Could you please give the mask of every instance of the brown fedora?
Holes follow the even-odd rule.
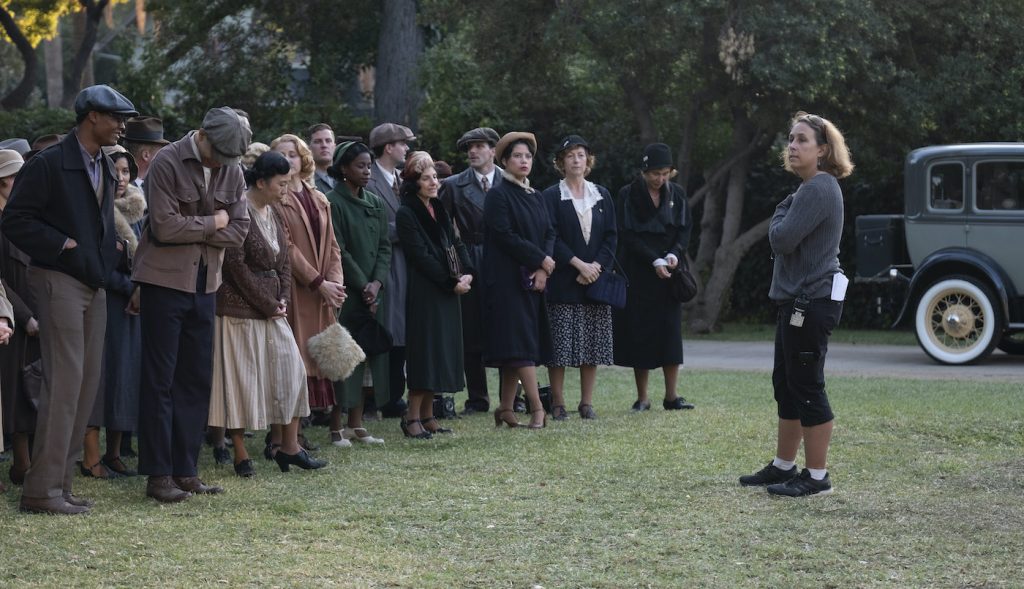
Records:
[[[164,131],[161,118],[146,116],[138,116],[130,119],[126,122],[125,135],[124,139],[131,142],[150,143],[162,145],[166,145],[171,143],[164,138]]]

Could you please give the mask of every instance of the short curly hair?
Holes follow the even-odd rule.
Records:
[[[299,155],[301,160],[300,171],[300,178],[305,181],[311,181],[316,168],[312,153],[305,141],[296,135],[292,134],[283,134],[272,141],[270,147],[275,150],[280,143],[293,142]]]

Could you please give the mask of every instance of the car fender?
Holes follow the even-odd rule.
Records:
[[[902,323],[909,309],[927,285],[944,276],[959,274],[971,276],[986,281],[995,291],[1004,322],[1009,322],[1009,301],[1017,296],[1012,282],[1002,268],[990,257],[976,250],[965,248],[946,248],[935,252],[925,258],[913,274],[903,305],[892,327],[897,327]]]

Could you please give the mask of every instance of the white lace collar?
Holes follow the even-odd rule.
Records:
[[[584,193],[581,204],[576,207],[581,208],[585,211],[593,208],[599,201],[603,200],[603,197],[595,184],[584,179]],[[574,205],[580,202],[574,198],[565,180],[563,179],[559,181],[559,188],[561,200],[567,200],[574,201]]]

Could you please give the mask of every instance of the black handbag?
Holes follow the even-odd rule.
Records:
[[[595,282],[588,286],[585,294],[587,298],[595,302],[609,305],[616,309],[623,309],[626,305],[627,290],[629,285],[628,280],[614,257],[612,271],[601,273]]]
[[[687,303],[695,297],[698,291],[696,280],[690,272],[685,257],[679,260],[679,265],[670,273],[669,282],[670,293],[673,299],[680,303]]]
[[[354,322],[352,333],[354,339],[367,356],[379,355],[390,351],[393,346],[393,338],[387,329],[367,310],[358,314]]]

